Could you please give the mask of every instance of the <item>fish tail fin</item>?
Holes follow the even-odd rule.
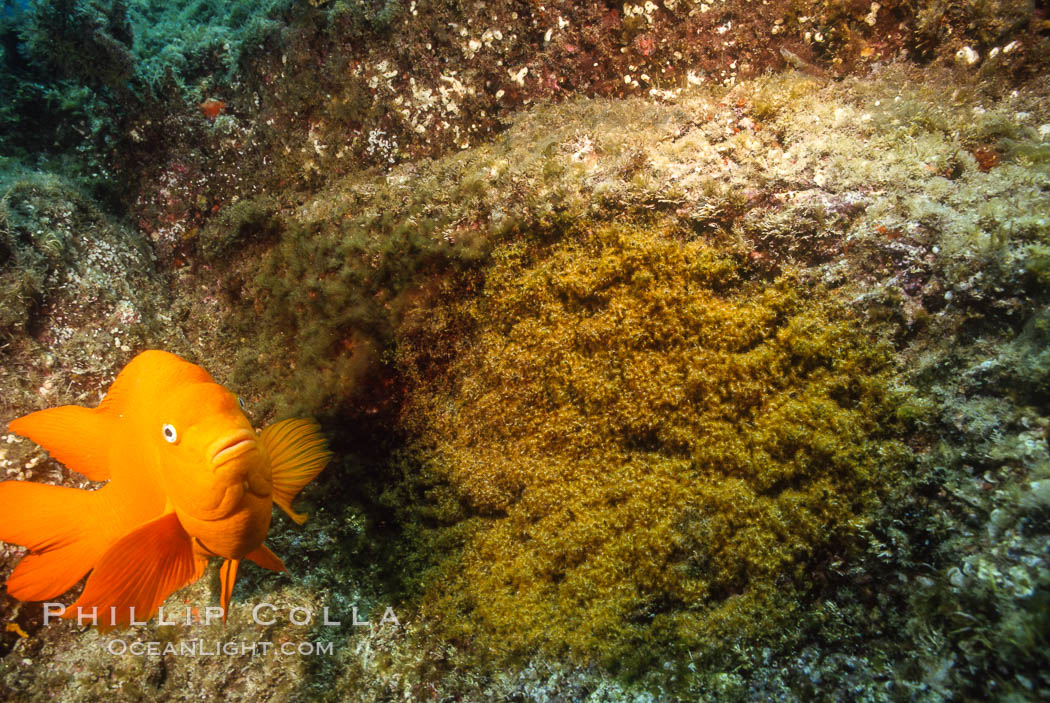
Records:
[[[115,542],[102,556],[88,579],[81,597],[61,616],[68,619],[86,618],[103,630],[130,624],[132,620],[147,621],[170,594],[196,580],[202,572],[201,561],[194,553],[191,539],[172,511],[142,525]]]
[[[292,500],[324,467],[333,455],[328,449],[319,425],[314,420],[298,419],[289,419],[271,425],[262,431],[260,438],[270,457],[273,485],[273,501],[298,524],[304,523],[308,515],[295,512],[291,506]]]
[[[110,478],[108,462],[109,447],[116,429],[113,416],[104,408],[91,409],[78,406],[67,405],[34,412],[11,421],[8,426],[11,432],[29,438],[47,450],[56,460],[94,481],[104,481]]]
[[[97,524],[105,488],[95,491],[18,481],[0,481],[0,540],[27,547],[30,551],[15,568],[6,583],[9,593],[20,601],[35,601],[51,599],[70,589],[92,568],[112,542],[112,536]]]

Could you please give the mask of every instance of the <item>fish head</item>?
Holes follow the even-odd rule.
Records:
[[[152,430],[158,455],[158,481],[187,531],[215,554],[229,558],[238,558],[260,544],[268,529],[271,514],[273,485],[269,456],[245,413],[238,397],[223,386],[213,383],[193,383],[174,389],[157,408]]]

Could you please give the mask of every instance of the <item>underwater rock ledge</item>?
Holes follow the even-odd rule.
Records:
[[[633,700],[1037,700],[1047,696],[1050,521],[1048,294],[1050,263],[1050,107],[1045,90],[1028,89],[995,100],[949,74],[892,66],[834,83],[801,71],[764,76],[726,88],[690,89],[673,98],[578,99],[521,110],[501,134],[455,153],[331,179],[301,200],[263,197],[227,207],[187,250],[197,258],[182,268],[155,267],[142,232],[114,222],[61,180],[38,177],[4,185],[0,277],[6,323],[2,405],[6,418],[59,402],[90,402],[135,350],[156,345],[193,358],[249,400],[258,423],[296,413],[320,416],[342,456],[305,496],[314,515],[303,536],[275,529],[296,576],[251,578],[225,638],[330,638],[331,657],[179,659],[108,655],[98,634],[69,626],[43,628],[29,606],[4,601],[4,618],[24,631],[5,631],[0,690],[10,700],[89,700],[110,695],[180,701],[188,692],[266,700],[522,699]],[[279,624],[259,634],[246,614],[260,599],[283,607],[395,603],[405,627],[330,631]],[[68,484],[72,476],[26,442],[2,438],[0,463],[7,475]],[[704,438],[733,439],[701,399],[719,396],[741,423],[745,414],[770,439],[719,453]],[[749,489],[698,501],[681,476],[709,476],[715,465]],[[757,480],[739,456],[755,450],[770,454],[777,476]],[[153,626],[133,637],[175,641],[193,631]],[[172,598],[208,603],[213,589],[203,583]],[[765,518],[752,533],[743,506],[757,501]],[[675,396],[674,375],[706,392]],[[618,365],[587,367],[604,354],[622,356]],[[556,352],[567,369],[543,373]],[[614,310],[633,325],[602,322]],[[675,512],[687,493],[697,509]],[[696,604],[729,603],[722,613]]]

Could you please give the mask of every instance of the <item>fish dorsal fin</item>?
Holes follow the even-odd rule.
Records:
[[[179,383],[192,382],[213,382],[212,377],[201,367],[186,361],[175,355],[161,350],[147,350],[140,353],[127,363],[111,384],[99,406],[99,410],[108,411],[118,415],[130,409],[139,390],[144,389],[148,392],[169,388]]]
[[[192,582],[199,573],[198,562],[193,552],[191,539],[182,526],[175,513],[171,512],[146,523],[124,536],[104,553],[89,576],[81,596],[62,616],[68,619],[77,619],[79,607],[88,621],[93,608],[97,608],[97,625],[101,631],[130,624],[134,607],[134,618],[138,621],[147,621],[171,593]]]
[[[155,395],[158,389],[169,388],[180,382],[212,382],[211,376],[201,368],[167,352],[156,350],[148,350],[139,354],[124,367],[110,386],[100,405],[93,409],[70,405],[35,412],[12,421],[9,425],[10,431],[31,439],[49,451],[55,459],[92,480],[103,481],[110,479],[110,447],[115,437],[120,437],[120,416],[133,411],[136,397],[143,393]]]
[[[117,419],[101,408],[93,409],[69,405],[34,412],[12,421],[8,426],[10,431],[30,439],[46,449],[57,461],[95,481],[104,481],[110,478],[109,454],[111,443],[117,432]]]
[[[258,548],[248,553],[245,557],[262,567],[273,571],[282,572],[287,570],[282,560],[264,545],[260,545]]]
[[[319,426],[315,421],[303,419],[290,419],[273,424],[262,431],[260,438],[270,457],[273,486],[273,501],[298,524],[305,522],[307,515],[294,512],[290,503],[298,494],[324,467],[333,454],[328,450]]]
[[[220,568],[220,602],[222,610],[222,619],[225,624],[227,618],[229,603],[232,597],[232,593],[236,580],[240,560],[236,559],[226,559]]]

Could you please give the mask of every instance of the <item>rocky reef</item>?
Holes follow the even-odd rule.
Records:
[[[217,573],[167,601],[185,620],[105,634],[68,622],[44,624],[41,607],[0,594],[0,695],[6,700],[306,700],[853,701],[1046,700],[1050,691],[1050,106],[1048,17],[1033,3],[648,2],[640,5],[328,2],[211,4],[45,1],[2,5],[0,117],[0,420],[63,403],[92,405],[135,352],[161,347],[202,365],[244,399],[257,426],[294,414],[318,417],[337,456],[299,500],[312,517],[302,528],[276,516],[267,542],[289,565],[288,575],[244,568],[228,624],[201,624],[195,611],[217,602]],[[90,486],[27,440],[0,432],[2,478]],[[22,552],[0,544],[0,565],[7,574]],[[257,623],[256,604],[271,603],[273,618]]]

